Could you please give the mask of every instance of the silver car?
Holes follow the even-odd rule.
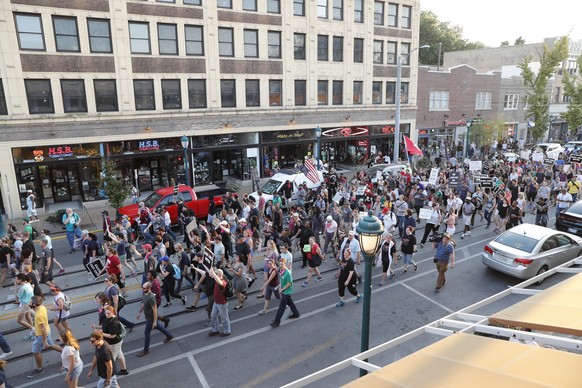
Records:
[[[582,237],[532,224],[521,224],[506,231],[485,246],[482,255],[482,263],[487,266],[503,273],[522,279],[528,279],[582,255]]]

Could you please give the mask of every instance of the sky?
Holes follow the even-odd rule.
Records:
[[[544,38],[569,35],[572,40],[582,40],[582,3],[578,0],[553,0],[549,2],[526,0],[493,0],[483,1],[461,0],[421,0],[421,10],[434,12],[441,22],[448,21],[452,25],[457,25],[463,27],[463,37],[471,42],[480,41],[490,47],[499,47],[501,42],[508,41],[511,45],[520,35],[524,38],[526,43],[537,43],[542,42]]]

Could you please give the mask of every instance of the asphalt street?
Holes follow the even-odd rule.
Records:
[[[123,347],[130,375],[119,378],[122,387],[162,386],[173,387],[275,387],[288,383],[360,352],[362,304],[355,304],[355,297],[348,298],[345,307],[335,307],[338,297],[334,260],[330,258],[321,268],[325,272],[323,282],[313,282],[306,288],[300,287],[307,271],[294,264],[294,299],[301,314],[300,319],[284,320],[278,329],[270,326],[279,303],[273,298],[268,314],[259,316],[264,300],[255,298],[261,282],[249,289],[249,297],[243,309],[234,311],[235,301],[229,301],[232,335],[225,338],[209,337],[205,310],[186,312],[178,299],[173,299],[174,305],[161,311],[171,317],[170,329],[175,339],[167,344],[162,344],[163,336],[154,330],[150,354],[142,359],[135,356],[143,347],[143,320],[136,320],[140,295],[139,278],[128,278],[129,302],[120,315],[139,324],[125,337]],[[486,230],[483,222],[477,222],[471,237],[461,240],[459,231],[454,237],[457,242],[455,267],[447,272],[447,285],[438,293],[434,292],[437,274],[432,260],[433,250],[429,243],[415,257],[419,265],[417,273],[410,268],[407,274],[400,274],[400,261],[395,268],[397,275],[382,287],[378,286],[381,270],[373,268],[372,308],[370,348],[429,323],[445,315],[470,305],[521,281],[485,268],[481,262],[481,253],[484,245],[494,237],[492,229]],[[96,378],[87,381],[86,374],[94,351],[87,338],[91,331],[90,324],[98,322],[94,294],[104,288],[102,278],[95,282],[88,282],[86,273],[82,270],[80,254],[68,254],[68,247],[63,239],[55,239],[54,245],[58,258],[68,271],[55,279],[73,300],[73,317],[70,322],[76,336],[81,339],[81,354],[86,368],[79,382],[79,386],[96,387]],[[1,328],[15,353],[9,358],[7,373],[12,384],[19,387],[65,387],[64,374],[60,374],[60,354],[50,350],[43,353],[46,372],[32,381],[25,378],[32,368],[31,342],[22,340],[24,333],[16,323],[16,305],[10,304],[8,287],[1,291]],[[396,360],[427,344],[428,338],[421,337],[373,361],[382,364]],[[351,368],[313,385],[324,387],[341,385],[358,377],[357,369]],[[189,303],[194,294],[189,290],[182,290]],[[542,284],[544,288],[558,280],[558,275]],[[533,222],[533,216],[527,214],[524,222]],[[417,238],[424,232],[421,224]],[[356,269],[363,274],[363,264]],[[463,229],[461,221],[456,230]]]

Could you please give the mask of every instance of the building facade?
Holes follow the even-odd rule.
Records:
[[[418,0],[385,1],[359,0],[68,0],[6,0],[0,4],[0,119],[3,129],[0,133],[1,191],[3,209],[14,213],[25,207],[26,190],[34,190],[40,205],[74,200],[90,201],[104,198],[98,184],[103,158],[117,160],[120,176],[143,191],[190,179],[194,184],[219,183],[228,178],[250,179],[255,167],[262,177],[271,173],[274,168],[290,166],[315,152],[317,125],[322,129],[322,159],[336,163],[355,163],[375,152],[391,152],[393,141],[397,56],[406,57],[402,67],[401,131],[416,140],[417,53],[420,9]],[[184,134],[190,140],[185,154],[180,140]]]

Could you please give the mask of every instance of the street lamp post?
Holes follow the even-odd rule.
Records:
[[[189,163],[188,162],[188,156],[189,138],[184,135],[183,135],[180,140],[184,151],[184,167],[186,179],[187,186],[191,186],[190,175],[188,168]]]
[[[430,45],[424,45],[413,49],[405,56],[398,56],[397,61],[397,66],[395,98],[395,104],[396,104],[394,117],[395,121],[394,144],[394,148],[393,163],[397,163],[399,160],[400,131],[400,122],[401,100],[400,102],[401,94],[401,75],[403,63],[414,51],[425,48],[430,48]]]
[[[466,122],[467,131],[466,132],[464,144],[463,155],[463,156],[465,159],[468,154],[468,150],[469,140],[470,129],[472,125],[472,120],[468,119]]]
[[[357,232],[361,250],[364,256],[365,262],[364,287],[364,294],[362,320],[361,341],[361,352],[365,352],[369,349],[371,296],[372,280],[372,262],[374,257],[378,251],[380,245],[381,237],[384,231],[382,222],[377,217],[373,216],[373,212],[370,210],[367,216],[360,220],[355,231]],[[360,369],[360,376],[363,376],[368,372],[364,369]]]
[[[318,171],[320,169],[321,151],[321,139],[322,131],[319,125],[315,128],[316,140],[317,138],[316,151],[316,163]]]

